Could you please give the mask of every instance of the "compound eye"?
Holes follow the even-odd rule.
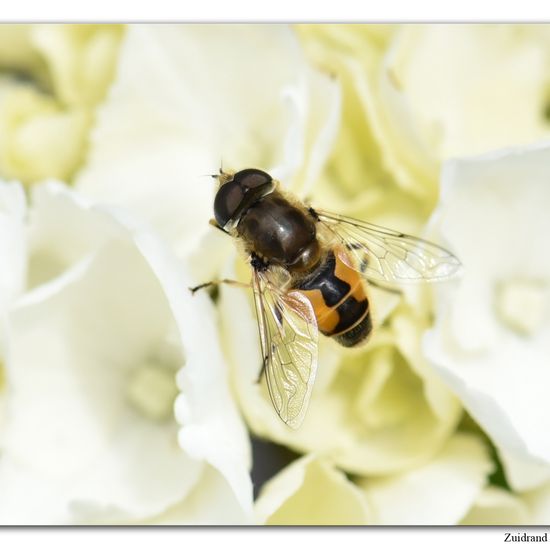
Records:
[[[235,215],[244,198],[244,190],[238,183],[233,180],[223,185],[218,191],[215,197],[214,204],[214,212],[215,218],[219,226],[224,228]]]
[[[250,168],[238,172],[234,174],[233,179],[223,185],[217,192],[214,203],[214,214],[217,222],[223,229],[227,228],[230,221],[233,226],[238,224],[241,215],[250,207],[264,196],[273,190],[275,183],[269,174],[258,169]]]
[[[258,169],[250,168],[237,172],[234,176],[233,181],[246,189],[256,189],[256,188],[271,184],[272,180],[271,176],[265,172]]]

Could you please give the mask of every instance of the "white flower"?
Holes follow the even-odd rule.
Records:
[[[211,217],[215,186],[208,174],[217,174],[221,164],[226,170],[257,166],[266,169],[285,183],[306,192],[320,170],[338,122],[339,103],[338,86],[309,67],[291,30],[283,25],[132,25],[127,28],[122,44],[115,80],[106,101],[99,110],[97,126],[93,132],[89,159],[76,181],[76,187],[94,200],[124,205],[147,220],[182,254],[194,249],[202,236],[213,231],[207,224]]]
[[[373,94],[375,108],[371,113],[386,164],[402,187],[421,192],[423,187],[437,189],[437,178],[442,162],[453,157],[477,154],[501,147],[526,144],[550,135],[547,117],[548,98],[546,69],[550,48],[548,29],[518,25],[440,24],[436,25],[405,25],[399,26],[386,50]]]
[[[33,47],[46,63],[54,95],[64,105],[84,107],[92,107],[102,100],[112,79],[117,58],[119,44],[125,28],[121,25],[97,24],[47,24],[45,25],[30,25],[28,30]]]
[[[46,178],[56,178],[69,181],[84,158],[89,130],[94,117],[94,107],[103,99],[111,80],[118,53],[118,44],[123,33],[123,25],[51,25],[0,25],[0,66],[5,72],[0,82],[0,175],[30,184]]]
[[[542,145],[529,148],[502,151],[475,158],[451,161],[445,165],[442,177],[442,198],[433,223],[464,265],[464,276],[458,284],[452,300],[442,300],[439,305],[435,326],[426,337],[424,352],[473,417],[487,433],[501,452],[510,471],[517,462],[523,463],[522,471],[516,467],[513,479],[518,489],[531,487],[547,478],[550,459],[550,404],[548,393],[550,382],[550,261],[547,252],[547,237],[550,232],[550,218],[547,210],[550,203],[550,146]],[[525,463],[537,466],[535,471],[530,467],[526,478]]]
[[[461,520],[461,524],[473,525],[547,525],[550,521],[550,483],[547,483],[534,490],[517,493],[513,493],[498,487],[491,486],[487,487],[481,492],[466,516]]]
[[[461,523],[467,525],[524,525],[533,523],[530,519],[529,511],[525,503],[515,495],[499,487],[489,486],[480,492],[468,513],[462,518]]]
[[[504,146],[525,144],[550,135],[546,113],[548,103],[546,67],[550,53],[550,34],[548,28],[525,25],[448,25],[400,25],[386,57],[382,83],[386,110],[384,114],[397,136],[399,124],[408,123],[410,130],[402,135],[418,140],[418,147],[433,158],[443,160],[453,157],[477,154]]]
[[[4,71],[14,71],[19,74],[30,75],[44,86],[48,83],[47,67],[39,52],[32,43],[32,33],[33,25],[27,24],[2,24],[0,27],[0,68]]]
[[[81,107],[92,107],[103,99],[112,77],[117,56],[119,43],[124,31],[124,25],[94,24],[27,24],[21,25],[5,24],[0,26],[0,68],[34,82],[64,106]]]
[[[539,525],[548,525],[550,522],[550,483],[545,483],[545,484],[534,490],[523,493],[522,497],[529,509],[532,524]]]
[[[3,267],[0,272],[0,446],[2,441],[2,427],[5,417],[3,391],[5,384],[5,364],[9,356],[8,330],[6,324],[7,311],[12,303],[23,290],[26,272],[26,261],[27,257],[25,231],[26,202],[23,189],[16,183],[0,185],[0,263]]]
[[[486,484],[493,467],[486,448],[477,437],[465,434],[456,434],[450,439],[442,450],[429,462],[423,466],[402,473],[398,475],[360,480],[359,485],[365,492],[372,511],[374,523],[384,525],[450,525],[458,523],[476,502],[479,494]]]
[[[4,183],[0,188],[0,265],[5,266],[0,272],[0,316],[4,316],[10,304],[23,290],[26,273],[26,246],[25,231],[26,201],[23,189],[15,183]]]
[[[9,353],[6,362],[6,414],[0,462],[0,524],[159,522],[164,513],[169,523],[245,523],[251,520],[251,485],[248,472],[249,452],[246,433],[229,394],[211,306],[206,296],[192,298],[185,288],[191,283],[185,267],[178,265],[152,232],[123,212],[95,207],[57,183],[37,187],[30,211],[28,281],[33,288],[19,298],[8,313]]]
[[[3,78],[0,82],[0,172],[4,177],[17,179],[28,184],[47,177],[69,179],[84,156],[87,133],[90,122],[90,114],[82,109],[66,109],[53,97],[44,93],[27,83],[21,83],[13,79]]]
[[[487,448],[477,436],[461,433],[453,436],[433,459],[422,466],[394,475],[360,478],[353,482],[348,479],[327,460],[314,455],[307,455],[295,461],[279,473],[263,487],[255,506],[256,516],[260,523],[274,524],[329,525],[339,524],[410,525],[453,525],[479,515],[478,508],[483,505],[486,492],[499,490],[495,488],[487,488],[487,478],[493,468]],[[515,501],[516,497],[508,493],[508,500]],[[542,505],[537,503],[538,509],[542,509]]]
[[[535,490],[515,493],[488,484],[488,477],[494,469],[487,447],[477,435],[459,432],[453,436],[435,456],[426,464],[395,475],[361,478],[351,482],[328,461],[314,455],[307,455],[295,461],[279,473],[263,487],[255,507],[258,522],[275,525],[288,524],[314,525],[318,524],[429,525],[506,525],[547,524],[550,517],[550,483]]]
[[[507,483],[514,490],[520,492],[536,489],[548,481],[550,481],[550,464],[543,461],[536,461],[519,456],[512,452],[504,449],[500,449],[499,455],[505,474]]]
[[[292,463],[274,477],[263,487],[255,506],[256,516],[259,523],[271,525],[362,525],[368,523],[372,516],[366,499],[359,489],[329,462],[314,455],[306,455]]]
[[[438,178],[441,163],[451,157],[476,154],[500,147],[524,144],[550,136],[547,69],[550,52],[550,28],[546,25],[425,24],[421,25],[329,25],[301,26],[301,37],[316,63],[331,70],[342,81],[345,104],[343,111],[344,122],[326,178],[336,197],[356,200],[359,193],[371,204],[378,202],[388,211],[397,210],[408,214],[429,215],[437,200]],[[396,186],[409,195],[400,199]]]

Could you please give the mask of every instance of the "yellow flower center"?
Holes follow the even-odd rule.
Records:
[[[150,360],[132,371],[129,380],[127,388],[127,398],[134,408],[150,420],[159,421],[165,421],[170,419],[173,415],[173,405],[178,392],[175,377],[175,370]]]
[[[540,281],[525,279],[514,279],[499,283],[496,290],[496,309],[498,317],[508,327],[525,336],[531,335],[541,327],[548,315],[548,285]]]

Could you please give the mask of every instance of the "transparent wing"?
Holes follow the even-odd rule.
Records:
[[[349,250],[350,255],[342,255],[342,260],[350,267],[360,272],[366,278],[378,282],[403,283],[446,280],[456,275],[461,271],[461,263],[452,253],[437,245],[428,241],[379,226],[344,216],[316,210],[320,223],[332,237]]]
[[[254,271],[253,280],[254,299],[259,329],[264,368],[268,389],[273,405],[281,419],[289,426],[296,429],[301,425],[307,409],[317,369],[317,346],[318,334],[316,318],[310,302],[299,292],[282,292],[270,281],[268,272]]]

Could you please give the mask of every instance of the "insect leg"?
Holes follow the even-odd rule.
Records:
[[[402,290],[394,287],[384,285],[378,282],[371,279],[367,278],[369,285],[373,286],[380,289],[390,293],[401,295],[403,294]]]
[[[265,373],[265,371],[267,363],[267,357],[264,357],[259,372],[258,376],[255,382],[256,384],[260,384]]]
[[[315,210],[314,208],[310,207],[308,209],[309,214],[313,217],[315,221],[319,221],[319,219],[320,219],[318,214]]]
[[[248,283],[237,281],[230,279],[216,279],[211,281],[204,283],[194,287],[188,287],[192,294],[193,294],[199,290],[212,286],[216,286],[222,284],[228,284],[233,286],[237,286],[245,288],[249,288],[252,286]]]

